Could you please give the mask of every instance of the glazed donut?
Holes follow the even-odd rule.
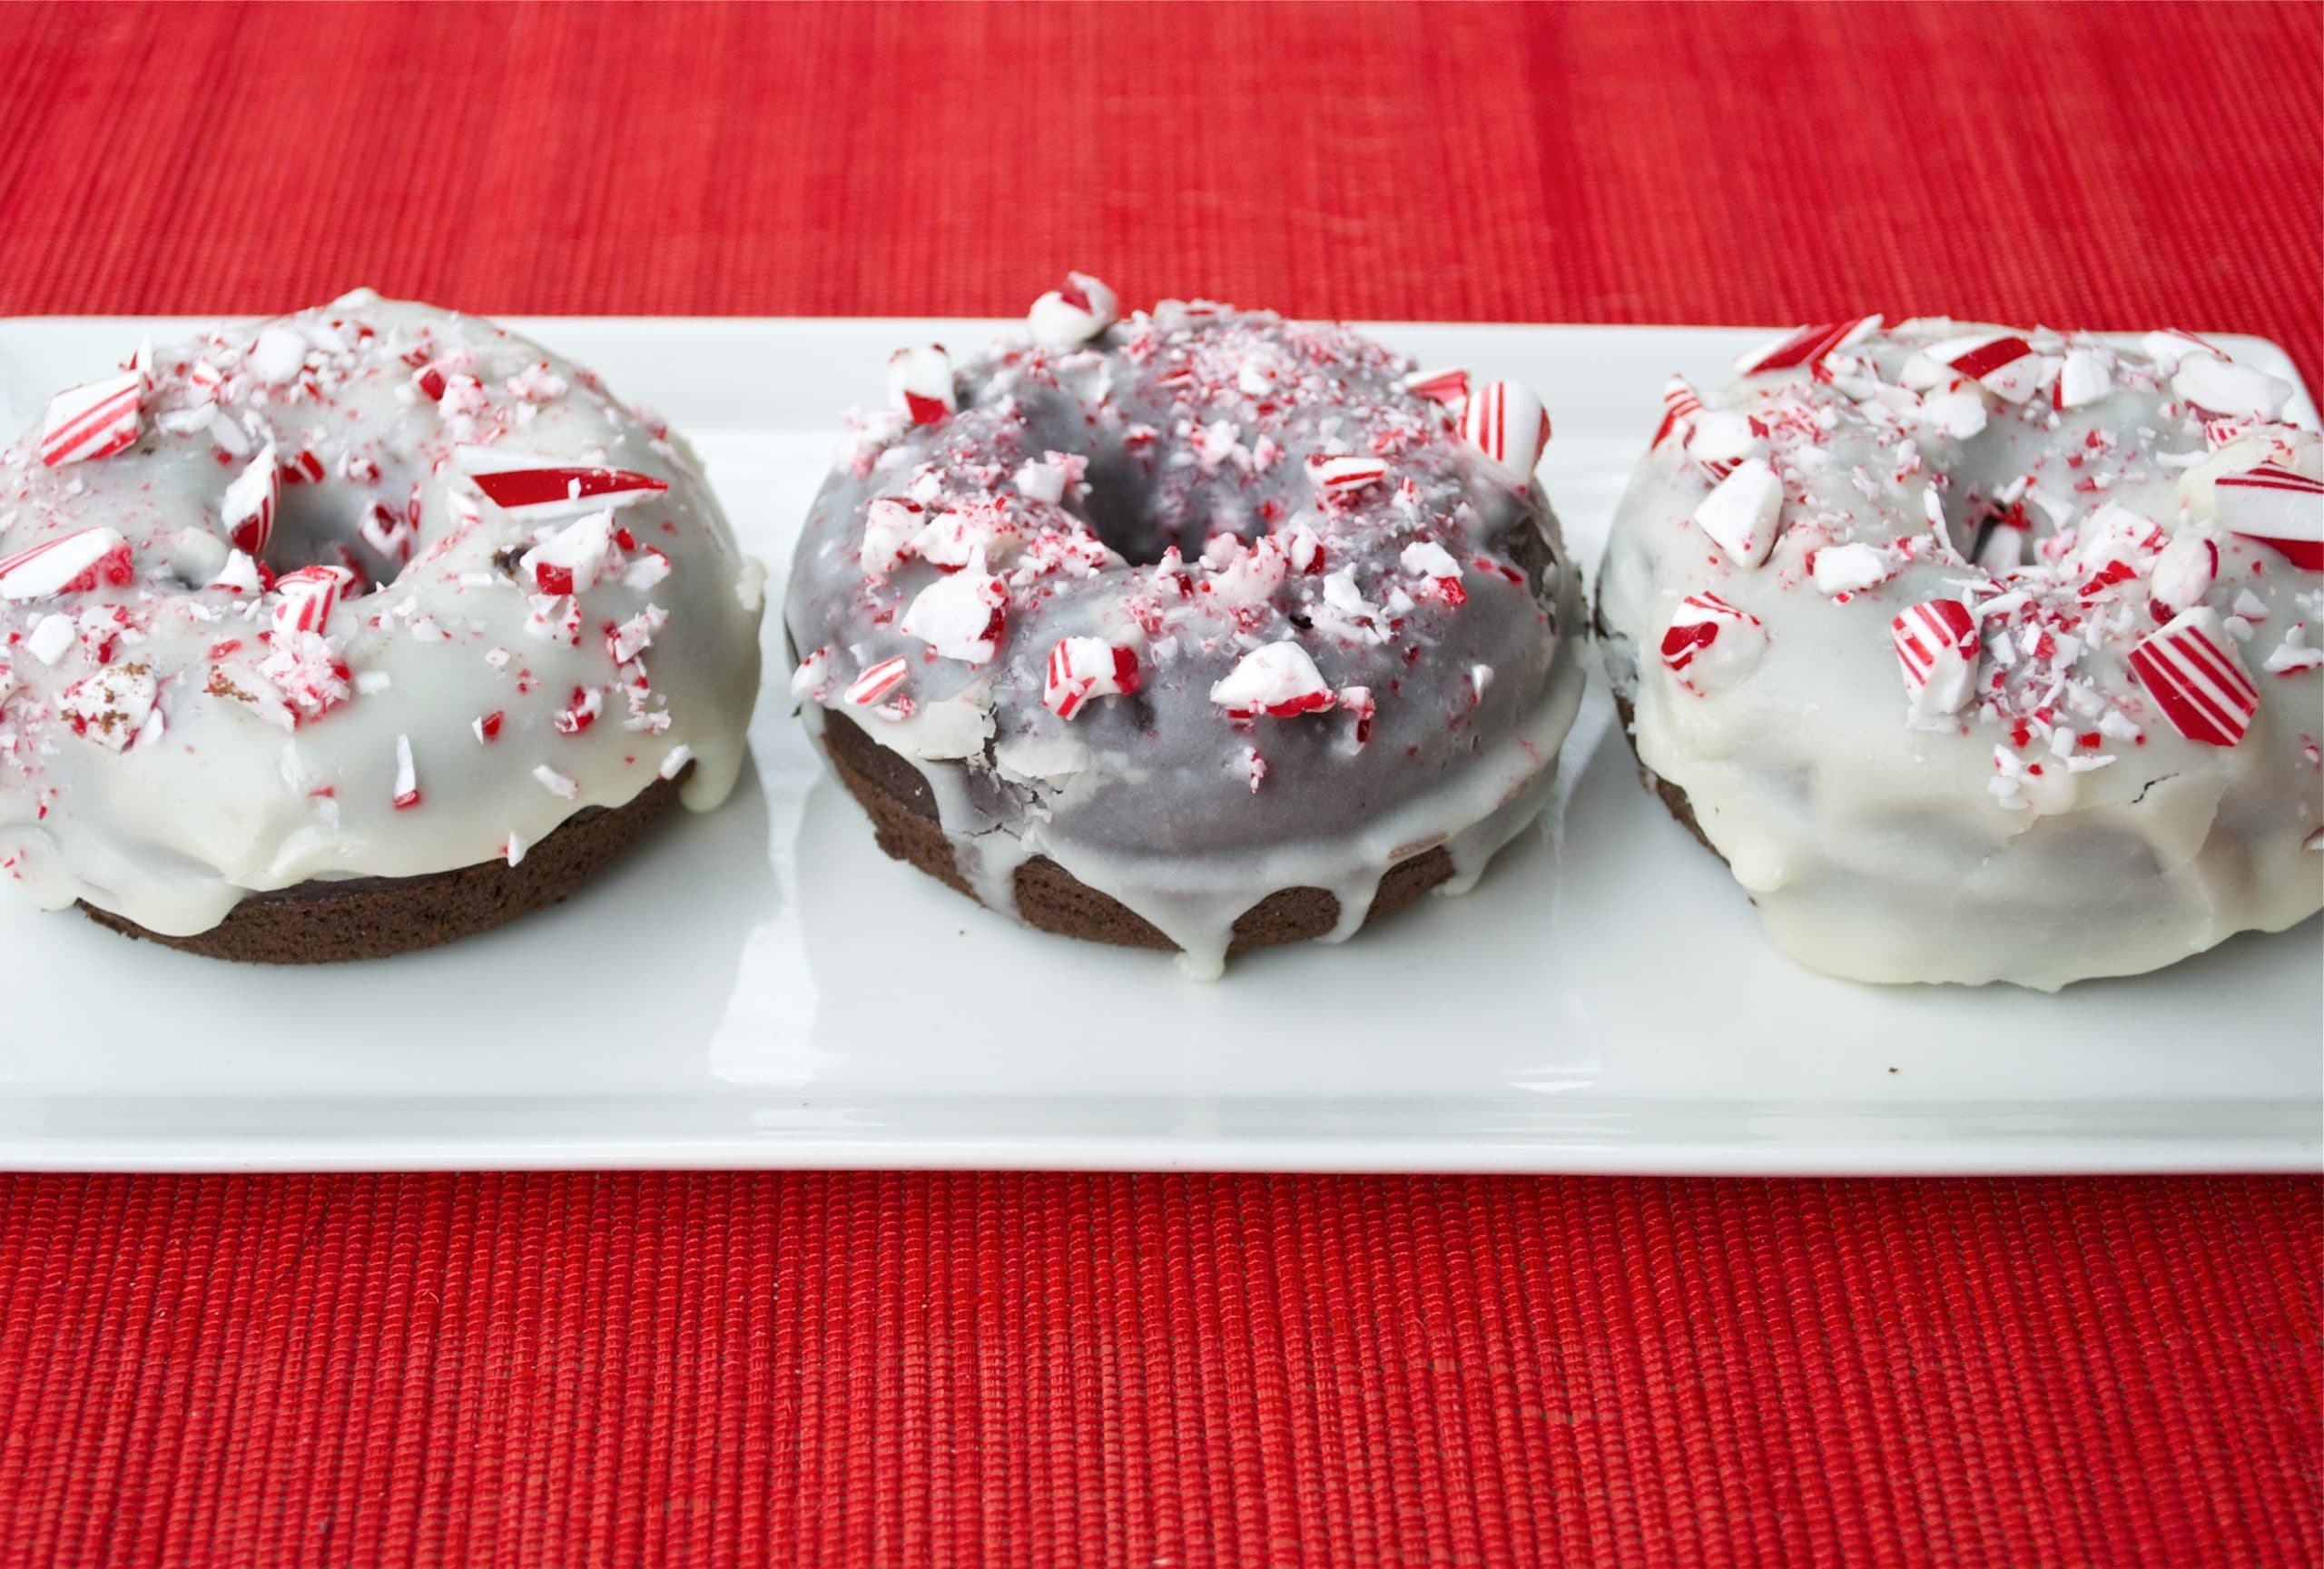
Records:
[[[373,956],[475,932],[564,895],[676,794],[698,811],[721,802],[735,782],[756,684],[760,585],[689,457],[658,423],[614,401],[592,374],[487,322],[362,291],[320,309],[140,354],[121,373],[56,396],[39,426],[0,457],[0,864],[42,906],[81,903],[107,925],[210,954],[279,962]]]
[[[2171,964],[2245,929],[2284,930],[2324,906],[2324,489],[2317,435],[2285,422],[2292,387],[2183,332],[2152,333],[2135,351],[2086,336],[1921,320],[1884,331],[1876,318],[1802,331],[1742,360],[1733,390],[1707,402],[1679,380],[1616,518],[1599,586],[1608,663],[1644,771],[1749,892],[1777,944],[1815,970],[1872,982],[2010,982],[2043,989]]]
[[[1435,885],[1465,886],[1541,806],[1582,680],[1570,644],[1579,604],[1549,509],[1531,479],[1549,420],[1522,387],[1426,375],[1353,331],[1211,304],[1168,302],[1122,321],[1104,284],[1078,274],[1034,305],[1025,334],[956,368],[940,347],[911,349],[891,362],[891,408],[866,417],[808,515],[785,602],[797,696],[839,778],[872,814],[887,852],[1037,927],[1117,943],[1179,949],[1191,973],[1216,974],[1228,951],[1312,937],[1339,937]]]

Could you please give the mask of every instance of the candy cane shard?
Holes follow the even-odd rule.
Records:
[[[1324,459],[1311,465],[1308,471],[1311,482],[1319,494],[1330,499],[1345,499],[1386,479],[1388,471],[1387,465],[1379,459],[1354,456],[1344,456]]]
[[[618,558],[611,514],[600,512],[579,518],[526,552],[519,559],[518,569],[538,593],[556,596],[577,595],[594,588],[615,566]]]
[[[2201,603],[2219,575],[2219,548],[2214,540],[2189,531],[2175,534],[2158,555],[2149,575],[2150,597],[2162,620]]]
[[[279,477],[276,447],[270,441],[227,487],[221,499],[221,520],[233,547],[254,558],[261,557],[271,538],[279,501]]]
[[[2112,391],[2113,357],[2103,350],[2083,346],[2070,349],[2064,355],[2058,378],[2053,386],[2053,407],[2062,411],[2074,410],[2097,402]]]
[[[1765,346],[1740,357],[1734,365],[1738,375],[1751,376],[1800,369],[1818,370],[1825,357],[1836,350],[1855,343],[1879,327],[1883,318],[1876,313],[1866,317],[1842,321],[1803,326]]]
[[[1464,408],[1470,395],[1470,374],[1464,368],[1443,370],[1415,372],[1404,378],[1403,385],[1406,391],[1436,402],[1457,412]]]
[[[1979,647],[1974,617],[1965,605],[1954,600],[1939,600],[1913,605],[1891,621],[1891,635],[1907,694],[1909,721],[1915,728],[1948,729],[1974,687]]]
[[[894,656],[872,665],[861,673],[843,693],[843,700],[851,706],[867,707],[880,703],[899,689],[909,677],[909,663],[903,656]]]
[[[411,745],[408,735],[399,734],[396,742],[396,763],[391,804],[395,810],[408,810],[420,805],[422,798],[417,781]]]
[[[1052,350],[1071,350],[1093,340],[1118,321],[1118,303],[1115,291],[1101,281],[1088,274],[1068,271],[1064,286],[1041,294],[1029,311],[1028,326],[1035,343]]]
[[[2221,416],[2265,420],[2279,419],[2294,391],[2290,383],[2251,367],[2237,364],[2213,352],[2190,354],[2183,358],[2171,379],[2171,392],[2201,410]]]
[[[1708,590],[1683,597],[1663,636],[1659,650],[1663,665],[1679,676],[1679,684],[1694,690],[1727,684],[1757,665],[1768,641],[1761,620]]]
[[[2190,741],[2231,748],[2244,737],[2259,703],[2258,687],[2240,662],[2216,613],[2201,607],[2183,612],[2136,645],[2128,658],[2132,672],[2177,731]]]
[[[897,350],[890,360],[889,387],[891,406],[904,413],[912,424],[936,424],[959,409],[950,357],[941,346],[931,345]]]
[[[961,569],[939,578],[920,591],[899,622],[901,630],[929,644],[940,656],[981,666],[995,657],[1005,633],[1008,599],[1006,587],[987,569],[982,549],[979,548]]]
[[[545,457],[485,447],[463,446],[455,449],[455,466],[472,479],[485,496],[507,512],[542,520],[563,515],[624,506],[668,491],[668,482],[653,476],[618,469],[570,466]]]
[[[2221,476],[2214,481],[2214,500],[2221,524],[2234,534],[2269,547],[2305,571],[2324,571],[2324,480],[2272,461],[2236,473]]]
[[[1699,503],[1691,520],[1738,565],[1755,568],[1768,559],[1777,534],[1784,498],[1782,480],[1763,459],[1750,458],[1739,463]]]
[[[1536,394],[1521,383],[1496,380],[1480,387],[1466,403],[1462,419],[1465,439],[1499,466],[1523,478],[1530,478],[1551,434],[1550,417]]]
[[[2007,331],[1974,334],[1943,340],[1922,350],[1934,361],[1961,378],[1973,380],[2011,402],[2025,402],[2040,387],[2043,363],[2024,336]]]
[[[129,547],[123,536],[110,528],[96,527],[61,536],[0,558],[0,597],[14,602],[94,589],[102,582],[121,587],[131,583],[133,574]]]
[[[50,400],[44,415],[39,444],[40,461],[52,468],[104,458],[125,449],[136,440],[141,429],[141,405],[147,381],[141,370],[133,370],[58,393]]]
[[[1663,415],[1650,443],[1650,449],[1659,449],[1673,435],[1683,435],[1704,409],[1702,400],[1684,376],[1673,375],[1665,385],[1662,394]]]
[[[278,632],[320,633],[342,598],[343,591],[356,581],[355,573],[344,567],[316,565],[288,572],[276,580],[273,590],[280,597],[271,612],[272,624]]]
[[[1135,694],[1141,679],[1136,650],[1089,636],[1061,638],[1052,648],[1047,660],[1043,702],[1062,719],[1070,720],[1091,697]]]
[[[1228,675],[1212,685],[1208,699],[1226,711],[1230,718],[1246,720],[1259,716],[1285,717],[1327,710],[1334,706],[1336,696],[1304,648],[1294,641],[1285,640],[1259,647],[1243,656]]]

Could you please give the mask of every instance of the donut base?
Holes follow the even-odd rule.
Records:
[[[845,715],[828,712],[822,728],[822,747],[837,778],[871,817],[880,849],[975,900],[975,892],[959,870],[952,844],[940,823],[932,791],[914,764],[876,742]],[[1082,883],[1047,857],[1036,857],[1016,870],[1014,883],[1017,918],[1039,930],[1077,939],[1129,947],[1172,951],[1178,945],[1118,901]],[[1271,893],[1236,919],[1228,951],[1234,952],[1324,937],[1336,929],[1341,906],[1331,891],[1295,886]],[[1384,874],[1364,926],[1404,907],[1452,877],[1455,870],[1449,852],[1441,845],[1396,863]]]
[[[116,913],[81,902],[79,906],[93,921],[114,932],[207,957],[257,963],[307,964],[381,958],[448,943],[482,933],[566,899],[653,824],[677,797],[678,781],[659,779],[625,804],[614,808],[585,808],[537,844],[513,867],[499,860],[415,877],[312,881],[283,890],[254,893],[236,905],[216,927],[183,937],[158,933]]]

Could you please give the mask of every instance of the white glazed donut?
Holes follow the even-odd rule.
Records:
[[[578,812],[628,804],[659,778],[685,773],[682,797],[698,810],[721,802],[736,780],[758,674],[759,568],[743,559],[694,464],[658,422],[617,404],[591,374],[484,321],[362,292],[317,310],[140,355],[119,375],[57,396],[40,426],[0,457],[0,865],[42,906],[84,902],[161,934],[211,930],[253,893],[366,877],[402,879],[521,857]]]
[[[2184,333],[2154,333],[2134,352],[2088,337],[1927,321],[1881,331],[1877,319],[1804,330],[1742,362],[1732,391],[1709,400],[1674,381],[1663,423],[1618,513],[1600,583],[1600,617],[1639,757],[1749,892],[1777,944],[1814,969],[1877,982],[2013,982],[2042,989],[2168,965],[2245,929],[2283,930],[2324,906],[2324,491],[2317,435],[2284,422],[2292,388]]]

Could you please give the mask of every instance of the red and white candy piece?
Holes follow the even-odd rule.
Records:
[[[1883,318],[1878,313],[1846,321],[1804,326],[1736,360],[1737,374],[1753,376],[1805,368],[1815,371],[1827,353],[1858,340],[1877,328]]]
[[[277,632],[320,633],[340,601],[344,590],[357,580],[354,573],[345,567],[314,565],[286,573],[276,580],[273,590],[280,597],[271,612],[272,623]]]
[[[908,679],[910,672],[909,663],[903,656],[895,656],[874,664],[863,670],[844,692],[843,700],[852,706],[868,707],[880,703],[898,690]]]
[[[408,810],[420,805],[422,796],[417,782],[411,745],[408,735],[399,734],[396,743],[396,765],[391,803],[395,810]]]
[[[1658,449],[1673,436],[1682,434],[1703,411],[1705,406],[1690,383],[1682,376],[1673,375],[1665,385],[1662,394],[1663,414],[1649,447]]]
[[[1139,685],[1139,667],[1136,650],[1092,636],[1061,638],[1051,649],[1047,663],[1043,702],[1062,719],[1071,720],[1090,697],[1135,694]]]
[[[1682,598],[1659,644],[1659,654],[1665,666],[1678,675],[1680,685],[1698,691],[1732,680],[1758,663],[1768,641],[1761,620],[1708,590]]]
[[[221,521],[233,547],[254,558],[261,556],[271,534],[279,499],[278,459],[275,446],[270,441],[226,488],[221,499]]]
[[[1241,720],[1260,716],[1288,717],[1333,708],[1336,696],[1305,650],[1294,641],[1286,640],[1259,647],[1243,656],[1230,673],[1211,686],[1209,701],[1226,709],[1231,718]]]
[[[1464,408],[1470,396],[1470,373],[1465,368],[1442,370],[1414,372],[1404,379],[1403,384],[1405,390],[1458,411]]]
[[[2214,482],[2214,499],[2221,524],[2233,533],[2271,548],[2305,571],[2324,571],[2324,480],[2275,462],[2264,462],[2250,469],[2220,477]]]
[[[1387,465],[1380,459],[1355,456],[1341,456],[1323,459],[1311,463],[1308,469],[1309,479],[1320,496],[1332,500],[1345,499],[1384,479],[1388,471]]]
[[[903,412],[913,424],[936,424],[959,409],[949,355],[940,344],[898,350],[890,359],[889,389],[891,406]]]
[[[1045,348],[1062,350],[1076,348],[1096,338],[1118,321],[1118,303],[1114,291],[1101,281],[1084,273],[1068,271],[1065,284],[1040,296],[1029,311],[1028,325],[1034,342]]]
[[[2236,745],[2247,732],[2259,703],[2258,688],[2238,660],[2218,616],[2205,607],[2184,611],[2135,646],[2129,656],[2130,669],[2179,733],[2193,742],[2225,747]]]
[[[558,596],[577,595],[591,590],[611,569],[616,554],[611,514],[596,513],[576,520],[525,553],[519,559],[519,572],[539,593]]]
[[[1946,339],[1922,350],[1930,360],[1958,377],[1975,381],[2010,402],[2024,402],[2039,389],[2043,361],[2024,336],[2011,332],[1989,332]]]
[[[1531,477],[1551,435],[1551,419],[1538,397],[1521,382],[1497,381],[1483,384],[1468,400],[1462,414],[1464,438],[1497,464],[1524,479]]]
[[[1738,464],[1699,504],[1691,520],[1738,565],[1754,568],[1768,559],[1778,530],[1784,498],[1782,481],[1765,459],[1752,457]]]
[[[141,429],[140,405],[147,386],[143,371],[133,370],[58,393],[48,402],[38,447],[42,462],[51,468],[107,457],[135,442]]]
[[[1946,727],[1966,701],[1973,690],[1980,645],[1974,616],[1965,606],[1955,600],[1936,600],[1913,605],[1891,621],[1892,639],[1907,691],[1909,718],[1916,728]]]
[[[929,644],[940,656],[975,665],[989,663],[997,654],[1005,632],[1008,598],[1005,586],[987,570],[980,548],[960,570],[937,579],[921,591],[900,620],[901,630]]]
[[[547,457],[465,445],[456,449],[455,463],[475,481],[480,491],[505,511],[538,520],[631,504],[667,491],[668,482],[645,473],[593,466],[572,466]]]
[[[1457,607],[1465,604],[1467,597],[1463,584],[1464,571],[1459,561],[1440,545],[1433,541],[1422,540],[1407,544],[1400,553],[1399,562],[1405,571],[1425,580],[1433,593],[1450,606]]]
[[[103,582],[120,587],[131,582],[133,576],[129,548],[124,537],[110,528],[96,527],[54,538],[0,558],[0,598],[14,602],[92,589]]]

